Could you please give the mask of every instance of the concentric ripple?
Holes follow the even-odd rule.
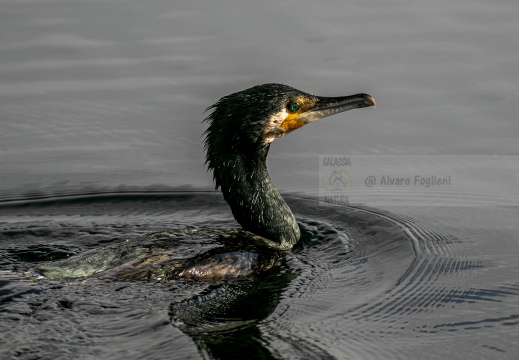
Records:
[[[519,311],[513,304],[519,293],[519,283],[482,286],[478,278],[487,268],[487,263],[470,253],[465,243],[438,226],[393,213],[372,209],[318,204],[315,200],[288,196],[287,201],[301,223],[304,239],[294,251],[284,255],[280,265],[261,274],[235,281],[210,282],[183,280],[163,282],[149,281],[120,281],[107,275],[65,282],[25,280],[22,272],[36,265],[55,261],[155,232],[181,227],[222,229],[236,226],[228,207],[218,193],[107,194],[7,203],[0,205],[0,333],[9,346],[0,348],[0,357],[43,358],[54,356],[127,358],[137,354],[141,357],[196,357],[201,355],[220,358],[255,354],[264,358],[411,358],[426,350],[447,357],[459,344],[452,335],[466,339],[463,344],[477,344],[479,351],[497,356],[513,352],[509,339],[518,335]]]

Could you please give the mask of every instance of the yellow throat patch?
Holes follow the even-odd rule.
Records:
[[[297,98],[290,103],[295,103],[299,104],[299,109],[296,111],[289,111],[288,115],[283,122],[278,126],[282,129],[287,133],[297,129],[305,125],[307,123],[299,118],[300,114],[312,109],[315,105],[317,101],[306,98]]]

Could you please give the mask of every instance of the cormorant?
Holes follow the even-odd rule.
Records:
[[[351,109],[375,106],[375,100],[367,93],[341,97],[323,97],[312,95],[283,84],[262,84],[224,97],[208,108],[211,112],[205,120],[209,125],[205,133],[206,164],[213,173],[216,188],[220,188],[238,223],[246,230],[205,229],[189,228],[146,235],[108,248],[95,249],[61,261],[41,265],[28,275],[38,277],[42,274],[49,279],[70,279],[89,276],[114,268],[112,274],[120,278],[131,280],[166,280],[178,277],[216,278],[242,276],[269,269],[277,263],[280,250],[289,250],[300,239],[301,233],[293,213],[273,185],[267,171],[266,160],[270,145],[273,141],[313,121]],[[202,239],[217,238],[224,242],[224,247],[209,246],[209,250],[191,251],[194,238]],[[186,258],[182,252],[194,255]]]
[[[273,185],[267,171],[266,160],[270,145],[275,140],[311,122],[351,109],[375,106],[374,98],[367,94],[360,94],[342,97],[323,97],[312,95],[283,84],[262,84],[224,97],[206,110],[213,110],[206,120],[210,124],[205,133],[206,163],[213,172],[216,188],[220,187],[225,199],[228,203],[237,222],[245,229],[266,239],[266,243],[272,247],[285,250],[290,249],[300,239],[300,230],[295,218],[290,209]]]

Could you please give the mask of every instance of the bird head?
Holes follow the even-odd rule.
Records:
[[[369,94],[359,94],[341,97],[321,97],[306,93],[286,85],[278,84],[262,84],[224,97],[206,110],[213,110],[206,120],[210,124],[206,132],[205,144],[208,149],[212,143],[218,143],[229,151],[245,151],[265,147],[277,139],[303,126],[319,119],[352,109],[372,106],[375,107],[375,100]]]

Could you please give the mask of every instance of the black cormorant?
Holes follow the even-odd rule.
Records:
[[[130,280],[148,279],[153,280],[165,280],[181,277],[216,278],[242,276],[271,268],[277,261],[279,250],[289,250],[300,239],[301,233],[293,213],[273,185],[267,171],[266,160],[270,145],[275,140],[313,121],[351,109],[375,106],[375,100],[367,93],[341,97],[323,97],[312,95],[282,84],[262,84],[224,97],[207,109],[212,111],[206,119],[209,125],[205,133],[206,164],[213,173],[216,188],[220,188],[236,220],[246,231],[236,230],[188,228],[152,234],[128,241],[112,247],[91,250],[68,259],[38,266],[31,276],[42,274],[49,279],[70,279],[89,276],[114,268],[112,272],[117,277]],[[210,246],[208,251],[193,252],[190,247],[195,239],[219,238],[224,242],[223,247]],[[191,257],[183,257],[182,252],[195,255]]]
[[[210,124],[205,133],[206,162],[209,169],[213,171],[216,188],[220,187],[225,199],[229,204],[236,220],[243,228],[266,239],[268,245],[282,250],[290,249],[300,239],[300,231],[295,218],[288,206],[273,185],[267,172],[266,159],[270,145],[273,141],[313,121],[351,109],[375,106],[375,100],[368,94],[360,94],[342,97],[323,97],[312,95],[282,84],[262,84],[224,97],[207,109],[214,111],[205,119]]]

